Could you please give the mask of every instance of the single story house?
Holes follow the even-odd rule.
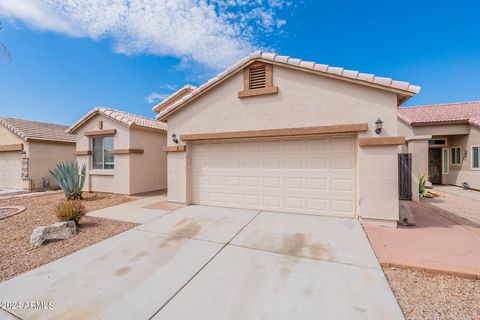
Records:
[[[84,189],[85,191],[106,192],[121,194],[135,194],[158,190],[166,189],[167,181],[166,156],[162,149],[166,144],[166,124],[156,120],[109,108],[96,107],[85,115],[68,129],[68,133],[76,135],[76,154],[79,165],[85,164],[87,168],[87,174]]]
[[[350,217],[386,226],[396,226],[399,216],[398,177],[398,145],[405,144],[405,138],[398,133],[397,108],[420,90],[420,87],[404,82],[270,53],[256,52],[243,59],[203,85],[177,97],[167,98],[168,103],[156,105],[157,119],[168,123],[168,145],[163,149],[168,155],[168,199],[175,202],[206,205]]]
[[[0,189],[32,190],[55,186],[56,182],[50,175],[49,170],[54,168],[58,162],[75,159],[73,153],[75,150],[75,136],[64,131],[69,127],[62,125],[26,120],[17,119],[6,117],[0,117]]]
[[[399,133],[407,137],[408,145],[403,147],[403,151],[412,152],[413,172],[417,185],[419,175],[427,174],[432,184],[447,184],[461,186],[465,181],[472,188],[480,190],[480,102],[464,102],[460,103],[453,103],[399,108],[398,112],[399,126]]]

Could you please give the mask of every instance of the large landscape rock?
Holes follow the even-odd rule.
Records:
[[[42,226],[35,228],[30,238],[30,244],[35,246],[39,246],[47,240],[63,240],[71,238],[76,234],[76,224],[72,221],[65,222],[61,222],[53,224],[49,226]]]

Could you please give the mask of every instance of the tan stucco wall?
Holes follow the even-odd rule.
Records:
[[[24,147],[24,155],[12,155],[10,151],[8,156],[0,154],[0,160],[7,157],[11,159],[18,158],[17,165],[0,168],[0,170],[16,170],[15,174],[18,178],[15,183],[9,183],[10,187],[22,189],[39,189],[43,187],[42,180],[42,176],[48,179],[52,187],[58,185],[49,172],[49,169],[53,169],[58,162],[66,160],[75,160],[73,153],[75,150],[75,144],[63,144],[52,142],[39,142],[31,139],[27,142],[20,138],[4,127],[0,127],[0,144],[10,144],[23,143]],[[28,179],[22,179],[21,164],[21,158],[28,158]],[[14,152],[17,154],[20,152]]]
[[[470,130],[468,135],[456,136],[450,136],[448,140],[449,147],[461,147],[462,149],[461,153],[462,163],[461,165],[456,165],[450,164],[449,172],[445,179],[445,183],[461,186],[462,182],[468,182],[471,188],[478,189],[480,190],[480,170],[472,170],[471,166],[472,154],[471,145],[480,145],[480,129],[474,126],[470,126]],[[464,151],[467,150],[467,155],[466,159],[463,159]]]
[[[379,116],[384,122],[382,136],[397,136],[397,99],[395,94],[385,91],[281,67],[274,66],[273,75],[274,83],[279,89],[279,94],[239,99],[236,93],[243,89],[243,73],[239,72],[185,108],[168,117],[169,145],[173,145],[170,134],[175,133],[179,136],[183,134],[212,132],[235,131],[358,123],[369,123],[369,132],[359,133],[359,137],[377,136],[374,132],[374,123]],[[398,218],[397,147],[358,148],[357,175],[360,182],[358,195],[357,214],[381,220],[394,220]],[[187,192],[188,188],[187,152],[168,154],[168,192],[170,201],[188,202]],[[376,180],[383,180],[375,186],[389,197],[378,196],[378,190],[373,193],[368,186],[368,181],[380,182]],[[371,162],[377,164],[374,172],[367,168]]]
[[[62,144],[54,143],[36,142],[33,140],[28,142],[29,172],[29,176],[31,180],[32,189],[37,189],[42,188],[42,177],[48,178],[51,186],[56,186],[57,184],[55,180],[49,172],[49,169],[54,169],[57,163],[68,160],[72,161],[76,160],[74,154],[75,148],[75,144]]]
[[[144,150],[144,154],[138,155],[134,154],[130,156],[130,193],[133,194],[151,191],[155,190],[166,189],[167,185],[167,154],[161,150],[166,144],[166,133],[161,133],[135,129],[130,129],[130,148]]]
[[[8,129],[1,125],[0,126],[0,145],[24,143],[25,141],[13,133]]]
[[[84,191],[108,192],[122,194],[131,194],[156,190],[164,189],[166,185],[166,155],[161,151],[166,142],[165,133],[132,129],[101,115],[97,115],[86,123],[76,132],[77,140],[77,150],[80,151],[92,150],[91,141],[90,137],[84,135],[85,131],[92,131],[99,130],[98,123],[101,119],[103,122],[103,129],[116,129],[116,133],[114,136],[114,149],[143,149],[145,154],[123,154],[114,156],[114,170],[92,170],[92,156],[78,156],[77,159],[80,165],[86,164],[88,173],[85,184]]]
[[[465,124],[456,124],[452,125],[448,125],[430,126],[414,127],[410,127],[414,135],[428,135],[437,136],[454,135],[469,134],[469,125]]]

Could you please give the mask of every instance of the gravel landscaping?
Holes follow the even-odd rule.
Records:
[[[96,218],[85,216],[81,222],[78,234],[70,240],[50,242],[35,249],[29,243],[29,239],[32,232],[36,227],[50,225],[58,221],[53,212],[55,205],[64,198],[64,194],[49,194],[44,196],[10,198],[5,200],[0,200],[0,207],[13,206],[25,206],[26,210],[13,216],[0,220],[0,281],[4,281],[17,275],[45,264],[131,228],[137,225],[132,223]],[[91,211],[123,203],[137,199],[136,197],[108,194],[92,193],[84,193],[85,199],[83,203],[88,211]]]
[[[400,269],[396,268],[391,269],[386,269],[385,273],[392,289],[402,309],[407,320],[469,320],[480,319],[480,280],[471,280],[447,275],[426,273]]]

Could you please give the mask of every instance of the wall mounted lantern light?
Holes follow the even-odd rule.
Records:
[[[376,134],[380,134],[382,130],[383,125],[383,121],[379,118],[375,121],[375,132]]]
[[[174,143],[177,144],[179,143],[179,141],[175,133],[171,133],[173,134],[171,136]]]

